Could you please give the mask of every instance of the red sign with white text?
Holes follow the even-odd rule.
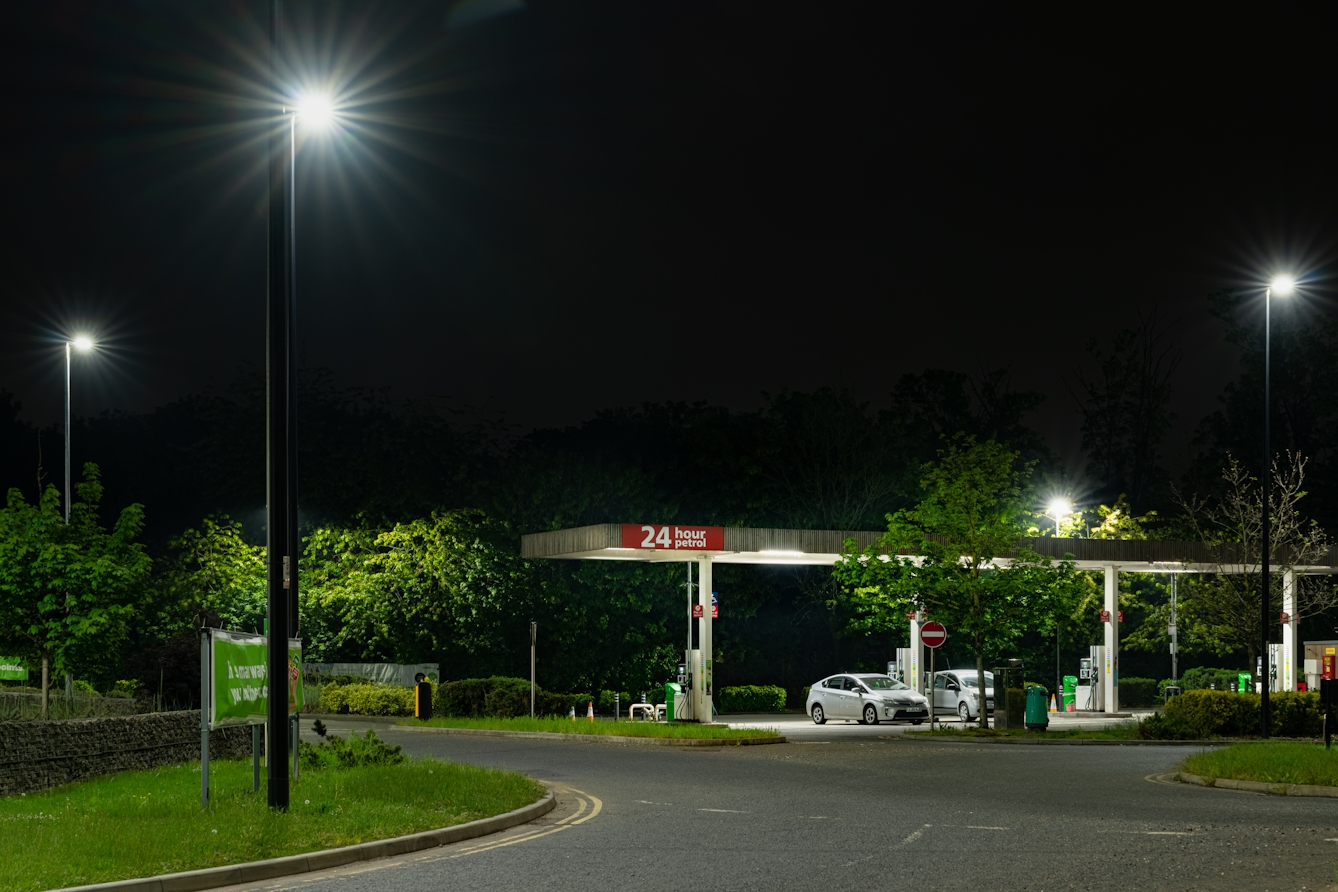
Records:
[[[640,549],[702,551],[724,551],[724,528],[707,526],[653,525],[623,524],[622,529],[622,547]]]

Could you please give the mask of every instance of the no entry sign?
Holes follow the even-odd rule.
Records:
[[[927,647],[931,648],[936,648],[944,643],[946,639],[946,630],[942,624],[934,621],[929,621],[921,629],[921,641]]]

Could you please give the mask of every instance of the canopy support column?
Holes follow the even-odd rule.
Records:
[[[1113,565],[1109,565],[1104,568],[1104,610],[1108,613],[1109,619],[1104,625],[1105,664],[1100,670],[1103,689],[1104,713],[1115,713],[1119,711],[1118,694],[1119,672],[1118,646],[1119,638],[1118,575],[1118,569]]]
[[[1296,689],[1297,646],[1298,640],[1297,597],[1297,579],[1295,569],[1286,569],[1283,574],[1283,601],[1282,610],[1288,617],[1286,622],[1282,624],[1282,653],[1281,664],[1278,668],[1280,676],[1280,691],[1292,691]]]
[[[714,721],[712,677],[713,673],[712,640],[712,564],[710,556],[698,559],[698,580],[697,593],[701,616],[698,622],[698,648],[700,652],[700,678],[695,680],[693,689],[694,715],[698,722],[709,723]]]

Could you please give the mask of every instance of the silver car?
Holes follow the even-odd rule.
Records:
[[[965,723],[978,719],[980,712],[977,671],[972,669],[937,672],[934,678],[934,705],[936,717],[943,717],[955,713]],[[984,672],[986,688],[985,696],[987,715],[994,712],[993,674],[989,671]]]
[[[842,674],[830,676],[814,684],[810,689],[805,708],[816,724],[822,725],[829,719],[855,720],[862,724],[877,724],[881,721],[908,720],[914,724],[920,724],[928,715],[928,700],[903,683],[886,675],[866,674]]]

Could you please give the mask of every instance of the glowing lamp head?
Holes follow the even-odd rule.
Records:
[[[75,350],[79,352],[88,352],[92,350],[94,346],[93,340],[86,336],[77,336],[71,342]]]
[[[1283,297],[1289,296],[1293,293],[1295,286],[1295,281],[1293,277],[1289,275],[1281,275],[1273,278],[1270,284],[1270,291],[1272,295]]]
[[[333,122],[335,115],[334,106],[329,96],[319,93],[304,93],[299,98],[296,105],[296,113],[300,124],[305,128],[323,129],[328,127]]]
[[[1059,498],[1051,501],[1048,506],[1048,512],[1050,516],[1056,519],[1060,519],[1071,515],[1072,511],[1072,504],[1066,499]]]

